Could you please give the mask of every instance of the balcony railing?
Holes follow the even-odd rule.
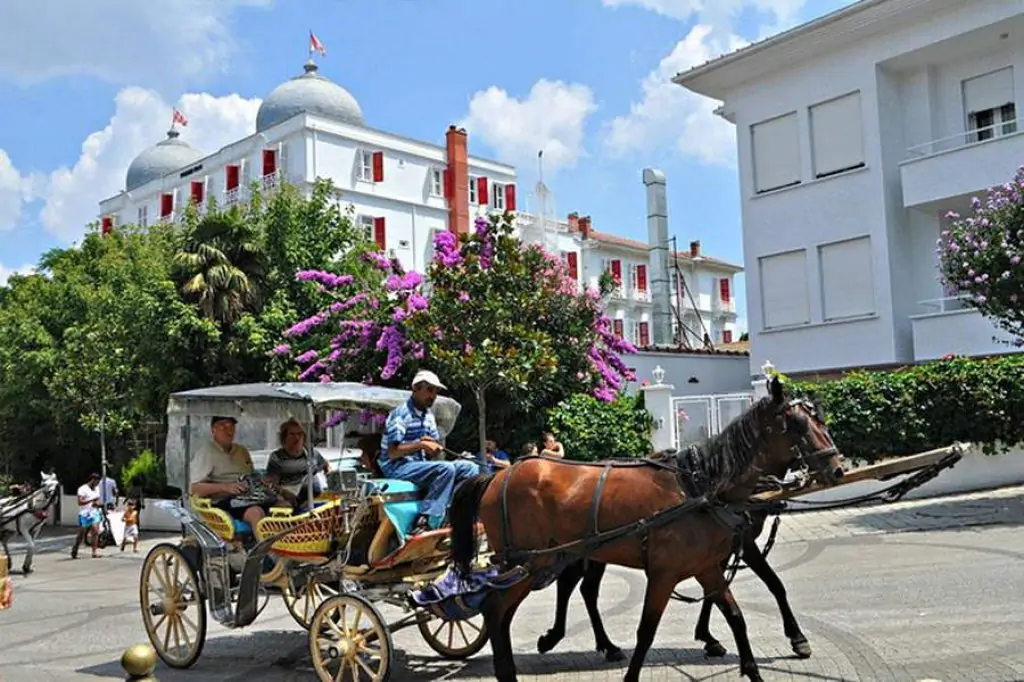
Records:
[[[273,173],[262,176],[262,186],[263,190],[272,190],[278,186],[278,177],[276,173]]]
[[[235,188],[226,190],[224,193],[224,201],[225,205],[232,205],[238,203],[241,197],[240,192],[240,187]]]
[[[650,302],[652,299],[650,290],[643,290],[636,288],[632,289],[632,293],[634,300],[642,302]]]
[[[907,150],[908,159],[921,158],[945,151],[949,151],[1016,134],[1024,125],[1024,117],[1002,122],[981,128],[971,130],[910,147]]]
[[[947,297],[934,299],[929,299],[918,302],[918,314],[934,314],[952,312],[973,309],[969,302],[969,297],[965,295]]]

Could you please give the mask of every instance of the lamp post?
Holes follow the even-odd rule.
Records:
[[[652,377],[656,385],[662,385],[664,382],[665,372],[661,366],[657,365],[652,372]]]

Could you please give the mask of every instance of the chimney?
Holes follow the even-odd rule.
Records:
[[[646,167],[643,171],[643,182],[646,188],[646,196],[649,254],[650,280],[652,295],[652,340],[654,346],[668,346],[672,344],[672,322],[671,289],[669,285],[669,252],[666,185],[664,172]]]
[[[690,258],[696,258],[700,256],[700,240],[690,241]]]
[[[449,176],[446,189],[446,197],[448,205],[448,229],[457,235],[468,234],[470,224],[469,193],[468,155],[467,132],[450,124],[446,134],[447,172]]]
[[[591,230],[591,217],[589,216],[579,217],[578,223],[580,232],[585,240],[589,238]]]
[[[579,216],[577,212],[569,213],[567,219],[568,224],[568,228],[571,233],[579,232],[580,228],[580,221]]]

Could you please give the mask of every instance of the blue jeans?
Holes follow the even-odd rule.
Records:
[[[420,502],[419,513],[430,518],[431,526],[436,528],[443,520],[451,501],[454,490],[457,484],[480,473],[479,466],[474,463],[462,460],[452,461],[429,461],[404,458],[399,460],[392,460],[382,465],[382,470],[386,477],[408,481],[417,485],[420,489],[425,491],[425,498]]]

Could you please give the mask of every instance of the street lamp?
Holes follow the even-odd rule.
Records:
[[[766,360],[761,369],[762,376],[766,378],[770,378],[775,369],[774,365],[772,364],[770,360]]]
[[[660,385],[664,383],[665,372],[660,365],[657,365],[652,372],[652,377],[656,385]]]

